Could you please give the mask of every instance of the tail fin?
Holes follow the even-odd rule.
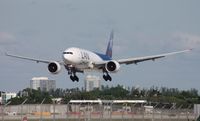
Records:
[[[114,35],[114,31],[112,30],[110,34],[109,42],[107,46],[106,55],[111,58],[112,58],[112,54],[113,42]]]

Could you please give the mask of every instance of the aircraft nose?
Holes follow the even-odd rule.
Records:
[[[65,64],[69,64],[76,63],[76,59],[77,61],[76,57],[75,57],[73,52],[65,52],[67,51],[63,52],[63,60]]]
[[[70,63],[71,61],[71,57],[69,56],[70,55],[65,52],[63,52],[63,59],[66,64]]]

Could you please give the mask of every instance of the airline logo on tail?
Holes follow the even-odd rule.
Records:
[[[111,32],[108,45],[107,47],[106,54],[109,58],[112,58],[112,52],[113,44],[114,32],[112,30]]]

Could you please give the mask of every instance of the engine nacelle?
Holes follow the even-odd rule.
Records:
[[[113,60],[112,60],[108,62],[107,62],[105,66],[106,71],[111,72],[117,72],[119,70],[120,66],[120,65],[117,61]]]
[[[49,72],[53,73],[51,74],[56,74],[60,72],[61,70],[61,66],[58,62],[54,61],[55,62],[52,62],[48,64],[48,68]]]

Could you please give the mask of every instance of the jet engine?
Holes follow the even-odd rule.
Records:
[[[117,61],[113,60],[112,60],[108,62],[107,62],[105,66],[106,71],[111,72],[117,72],[119,70],[120,66],[120,65]]]
[[[52,62],[48,64],[48,68],[49,72],[53,73],[51,74],[56,74],[60,72],[61,70],[61,66],[58,62],[54,61],[55,62]]]

